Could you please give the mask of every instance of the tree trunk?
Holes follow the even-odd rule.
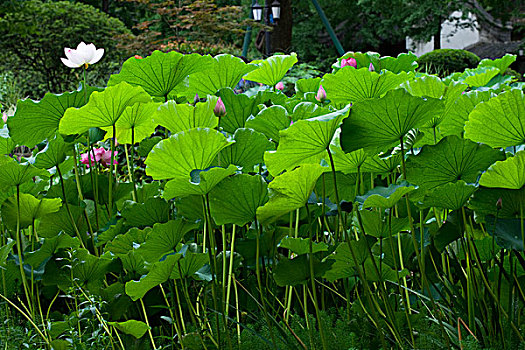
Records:
[[[434,46],[433,48],[434,50],[441,49],[441,35],[442,23],[441,19],[438,19],[437,29],[437,33],[433,35],[434,42]]]
[[[271,33],[271,46],[272,52],[289,52],[291,47],[292,37],[292,33],[293,19],[292,13],[291,0],[281,0],[280,3],[281,8],[280,19],[277,25],[273,27],[273,31]]]
[[[102,0],[102,11],[105,13],[109,13],[109,4],[110,0]]]

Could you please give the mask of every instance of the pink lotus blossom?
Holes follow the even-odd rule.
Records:
[[[219,96],[219,98],[213,111],[214,111],[215,116],[219,117],[220,118],[225,116],[227,112],[224,104],[221,98]]]
[[[372,63],[370,63],[369,66],[369,71],[375,71],[375,69]]]
[[[143,59],[143,57],[139,55],[134,55],[134,58],[137,59]]]
[[[2,119],[4,123],[7,123],[8,117],[7,113],[5,112],[3,112],[2,115]]]
[[[342,59],[341,62],[341,68],[345,67],[346,66],[351,66],[355,68],[357,68],[357,62],[355,58],[349,57],[351,58],[346,59]]]
[[[326,93],[325,89],[320,85],[317,93],[316,98],[318,101],[323,102],[325,101],[327,96]]]
[[[275,85],[275,89],[282,91],[284,90],[284,86],[283,82],[279,82]]]
[[[106,149],[102,148],[94,148],[92,153],[91,151],[81,154],[81,163],[86,164],[89,169],[90,164],[99,163],[103,166],[107,167],[111,164],[111,151]],[[114,164],[118,164],[117,158],[118,152],[114,150]]]

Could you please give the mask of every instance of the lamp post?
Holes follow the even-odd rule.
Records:
[[[259,5],[257,1],[252,5],[253,20],[258,21],[262,21],[264,16],[264,21],[265,25],[275,24],[280,18],[280,9],[281,11],[279,0],[274,0],[270,5],[270,0],[265,0],[265,5],[263,6]],[[265,31],[266,56],[269,57],[271,53],[270,31]]]

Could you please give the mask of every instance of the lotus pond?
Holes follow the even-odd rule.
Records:
[[[77,91],[45,95],[40,101],[20,100],[0,132],[0,292],[3,321],[0,341],[5,349],[259,349],[524,348],[525,326],[525,149],[524,84],[504,73],[517,57],[509,55],[443,78],[423,73],[412,53],[386,58],[374,53],[348,53],[334,63],[330,73],[284,86],[282,80],[298,60],[295,54],[278,55],[248,64],[230,55],[207,56],[156,52],[146,57],[130,57],[104,87],[89,86],[90,66],[80,66],[85,76]],[[25,328],[27,335],[14,332]]]

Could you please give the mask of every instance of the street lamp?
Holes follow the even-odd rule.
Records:
[[[279,0],[274,0],[270,5],[270,0],[265,0],[265,5],[263,6],[259,5],[256,0],[252,7],[253,19],[256,21],[261,21],[263,16],[263,9],[264,11],[264,22],[267,26],[274,23],[280,19],[280,9],[281,11]],[[269,57],[271,53],[270,32],[266,31],[265,32],[266,52],[266,56]]]

